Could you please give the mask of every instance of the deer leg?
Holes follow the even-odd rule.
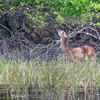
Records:
[[[70,54],[66,53],[64,55],[66,61],[67,58],[67,60],[72,62],[72,60],[70,56]]]
[[[94,59],[94,57],[92,55],[90,59],[91,59],[92,62]]]

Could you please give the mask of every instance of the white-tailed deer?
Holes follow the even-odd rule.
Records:
[[[83,46],[76,48],[72,48],[67,46],[66,42],[68,37],[67,38],[67,34],[63,31],[58,29],[55,31],[57,31],[59,36],[60,36],[61,40],[60,47],[61,45],[61,49],[64,55],[64,56],[66,60],[66,56],[68,60],[72,60],[73,57],[75,60],[83,59],[81,58],[86,59],[87,59],[89,56],[92,61],[94,57],[94,48],[88,45]]]

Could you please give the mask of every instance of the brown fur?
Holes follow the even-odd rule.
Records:
[[[67,36],[65,32],[61,30],[57,30],[58,34],[61,38],[61,44],[60,42],[61,49],[63,53],[65,58],[67,57],[68,60],[72,60],[73,57],[75,60],[83,59],[81,58],[86,59],[89,57],[90,57],[92,61],[94,57],[94,48],[88,45],[83,46],[76,48],[72,48],[68,47],[66,43],[67,39]]]

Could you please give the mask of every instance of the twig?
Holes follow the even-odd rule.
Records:
[[[11,32],[8,28],[1,24],[0,25],[1,26],[7,30],[7,32],[8,30],[13,37],[13,32]]]

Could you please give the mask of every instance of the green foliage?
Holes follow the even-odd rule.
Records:
[[[60,23],[64,21],[65,21],[66,17],[71,16],[71,18],[75,19],[79,17],[80,16],[81,16],[80,18],[85,21],[92,21],[93,19],[89,17],[94,13],[95,16],[95,12],[97,15],[100,10],[100,0],[5,0],[10,6],[10,10],[12,11],[16,10],[17,7],[19,7],[19,9],[23,7],[25,7],[25,11],[24,11],[28,18],[29,18],[36,24],[38,22],[39,22],[41,27],[47,25],[44,23],[48,23],[46,21],[47,18],[52,16],[56,16],[56,21]],[[2,12],[2,10],[4,5],[0,4],[0,7],[2,7],[2,9],[0,9],[0,12]],[[100,17],[96,15],[95,17],[98,18]],[[52,11],[52,15],[51,13]]]
[[[100,22],[96,23],[99,25],[96,27],[100,28]]]
[[[4,9],[4,4],[0,4],[0,11],[1,13]]]

